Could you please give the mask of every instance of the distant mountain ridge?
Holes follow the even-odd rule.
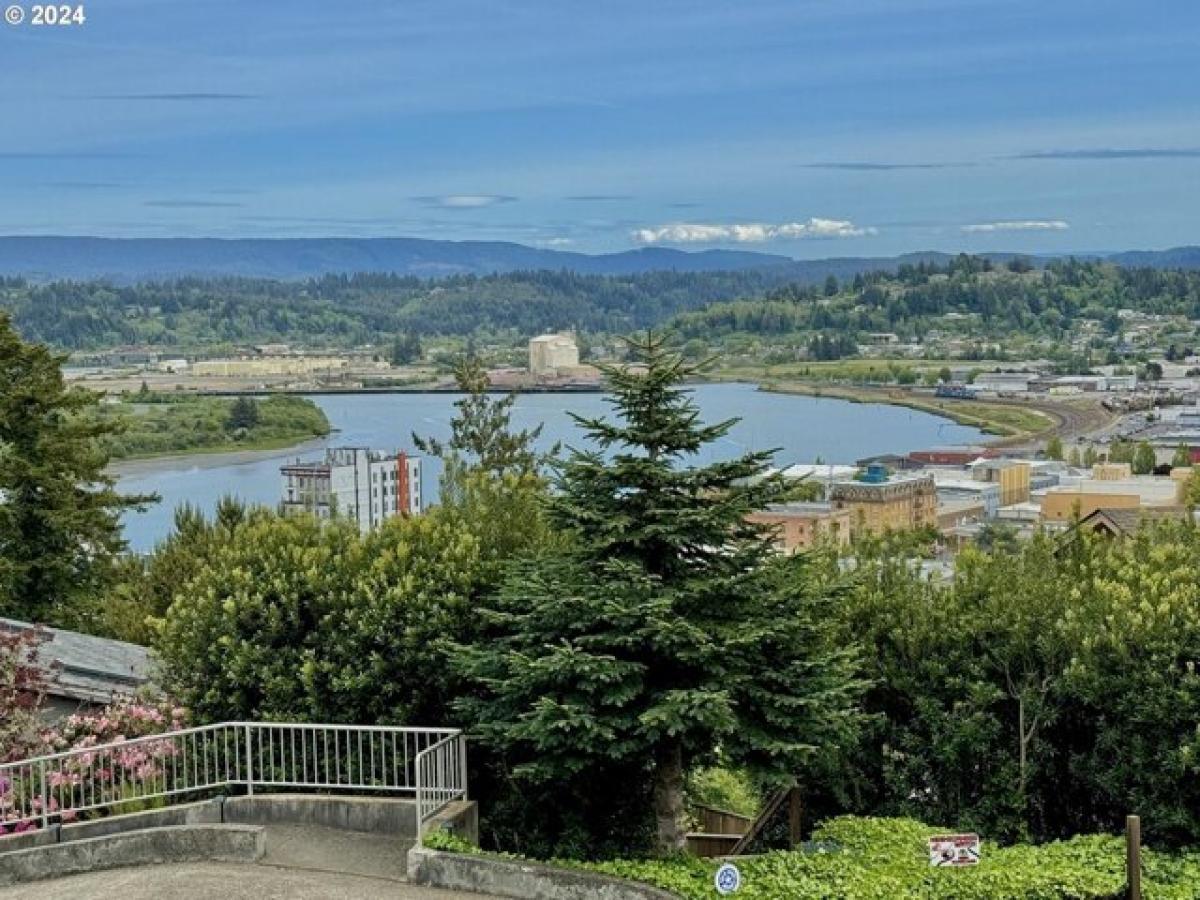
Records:
[[[119,283],[193,276],[237,276],[296,280],[332,273],[389,272],[430,278],[464,273],[481,275],[521,270],[564,269],[583,274],[627,275],[658,271],[692,272],[766,270],[782,279],[815,282],[831,274],[841,278],[876,269],[893,270],[903,263],[944,262],[955,254],[929,251],[890,257],[848,257],[805,261],[763,252],[715,249],[694,252],[658,247],[595,255],[502,242],[429,240],[416,238],[293,238],[275,239],[129,238],[0,236],[0,275],[21,276],[37,281],[107,278]],[[1105,256],[1120,265],[1134,266],[1200,268],[1200,247],[1189,246],[1160,251],[1129,251]],[[1016,254],[984,254],[1000,261]]]

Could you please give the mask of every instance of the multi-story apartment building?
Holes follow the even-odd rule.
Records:
[[[285,513],[307,512],[322,518],[344,518],[354,520],[364,532],[393,516],[418,514],[422,511],[421,460],[403,453],[389,455],[357,447],[329,448],[322,462],[288,464],[281,467],[282,485],[281,510]]]

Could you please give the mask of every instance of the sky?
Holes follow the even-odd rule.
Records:
[[[498,240],[594,253],[659,244],[687,249],[738,248],[805,258],[891,254],[922,249],[1061,253],[1167,247],[1200,242],[1200,3],[1191,0],[579,0],[84,0],[84,24],[34,27],[27,4],[25,22],[0,29],[0,234],[246,237],[388,236]]]

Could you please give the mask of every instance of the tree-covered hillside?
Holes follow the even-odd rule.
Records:
[[[936,333],[991,341],[1037,339],[1060,341],[1085,319],[1096,334],[1110,338],[1122,329],[1119,309],[1200,318],[1200,271],[1121,267],[1101,261],[1056,260],[1039,269],[1021,258],[1002,262],[966,255],[944,261],[903,264],[894,272],[859,273],[841,281],[830,275],[821,285],[788,279],[778,270],[691,273],[667,272],[614,276],[541,271],[430,280],[391,274],[330,275],[301,282],[232,278],[179,280],[123,286],[101,281],[36,284],[18,279],[0,279],[0,301],[24,336],[72,351],[134,343],[188,350],[221,345],[282,341],[301,346],[349,346],[390,343],[395,335],[496,336],[515,342],[545,330],[572,328],[591,334],[616,334],[669,323],[685,338],[711,343],[735,334],[761,336],[765,341],[816,346],[815,359],[848,355],[869,333],[893,332],[903,340],[923,340]]]
[[[737,333],[770,336],[797,335],[895,333],[901,340],[922,340],[935,330],[971,337],[998,339],[1014,336],[1061,339],[1083,319],[1098,323],[1098,334],[1114,335],[1121,329],[1120,310],[1200,318],[1200,271],[1129,269],[1102,262],[1056,261],[1039,270],[1020,259],[999,267],[986,258],[961,256],[946,266],[927,265],[903,266],[895,274],[877,273],[856,276],[851,283],[839,284],[831,279],[823,286],[788,285],[769,291],[764,298],[719,303],[679,315],[673,323],[685,337],[706,339]]]
[[[399,333],[459,335],[510,330],[525,336],[547,330],[572,327],[591,332],[618,333],[654,325],[676,314],[722,300],[759,295],[783,282],[781,275],[757,271],[696,273],[659,272],[628,276],[602,276],[542,271],[485,276],[460,276],[437,280],[382,274],[335,275],[299,282],[229,278],[212,280],[187,279],[122,287],[105,282],[56,282],[39,286],[19,279],[0,279],[0,308],[9,309],[19,330],[28,338],[71,350],[139,343],[187,348],[214,344],[284,341],[296,344],[349,346],[384,341]]]

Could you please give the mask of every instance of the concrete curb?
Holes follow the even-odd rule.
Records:
[[[602,875],[557,868],[540,864],[414,848],[408,855],[408,873],[411,882],[425,886],[453,890],[469,891],[520,900],[679,900],[676,895],[650,886]]]
[[[0,836],[0,856],[10,852],[153,828],[206,824],[221,824],[223,797],[208,800],[92,819],[11,835]]]
[[[0,856],[0,884],[4,886],[106,869],[162,863],[207,861],[254,862],[262,857],[265,849],[263,829],[249,826],[204,824],[153,828],[9,852]]]

